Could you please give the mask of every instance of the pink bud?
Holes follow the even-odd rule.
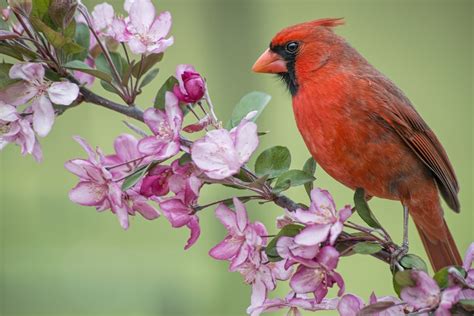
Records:
[[[179,84],[175,86],[173,92],[181,102],[188,103],[194,103],[200,100],[204,96],[205,92],[205,81],[199,73],[195,71],[194,67],[190,65],[178,65],[176,72],[176,74]]]

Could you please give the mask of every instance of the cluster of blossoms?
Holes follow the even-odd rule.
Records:
[[[49,80],[45,77],[45,69],[43,65],[39,63],[17,63],[10,68],[9,73],[10,79],[17,81],[0,92],[0,149],[4,148],[8,143],[14,143],[20,146],[22,154],[32,154],[34,158],[39,162],[42,158],[42,152],[36,136],[44,137],[48,135],[53,125],[56,113],[53,104],[60,105],[70,105],[78,97],[79,91],[79,87],[75,84],[67,81],[53,82]]]
[[[131,216],[138,214],[150,221],[163,215],[174,228],[186,227],[191,232],[184,249],[195,244],[200,236],[199,212],[216,204],[215,215],[227,231],[226,237],[208,252],[213,259],[229,261],[229,271],[240,273],[252,290],[248,315],[257,316],[265,312],[287,309],[289,315],[301,315],[301,310],[314,311],[337,310],[342,316],[419,314],[450,315],[453,310],[474,308],[474,271],[471,267],[474,257],[474,243],[468,250],[462,267],[450,267],[431,278],[424,270],[407,268],[405,284],[399,284],[399,298],[371,295],[367,304],[358,296],[345,292],[345,284],[341,275],[336,271],[340,258],[364,242],[377,248],[370,254],[397,249],[390,237],[379,238],[373,230],[347,222],[354,210],[348,205],[338,210],[330,193],[320,188],[312,189],[314,169],[311,165],[300,170],[288,170],[291,160],[288,153],[279,146],[265,150],[256,160],[255,173],[246,166],[259,144],[259,134],[254,121],[270,99],[265,95],[261,104],[244,104],[236,108],[226,129],[216,117],[204,78],[190,64],[177,65],[175,77],[170,77],[157,94],[154,105],[142,112],[133,104],[145,82],[150,83],[158,72],[148,71],[160,60],[164,51],[173,44],[174,38],[168,35],[172,24],[170,12],[157,13],[151,0],[126,0],[124,6],[127,17],[117,15],[110,4],[98,4],[90,14],[84,6],[74,1],[51,0],[51,7],[42,16],[55,13],[49,18],[26,24],[34,6],[30,0],[11,1],[13,8],[0,9],[0,19],[7,21],[13,12],[17,20],[6,30],[0,30],[0,43],[11,56],[22,61],[15,64],[1,64],[0,71],[10,82],[0,88],[0,149],[10,142],[19,145],[23,154],[31,154],[39,161],[42,156],[37,137],[44,137],[50,132],[56,116],[72,105],[87,101],[107,107],[143,121],[149,129],[148,133],[128,124],[141,138],[124,133],[114,140],[115,153],[106,156],[100,148],[93,149],[81,136],[73,137],[87,153],[87,158],[71,159],[64,167],[80,180],[69,192],[69,198],[75,203],[114,213],[123,229],[128,229]],[[288,209],[276,222],[279,233],[271,236],[262,222],[249,222],[245,203],[253,198],[274,203]],[[254,192],[256,196],[233,197],[205,205],[198,204],[202,187],[209,184],[221,184]],[[277,204],[277,200],[283,198],[281,189],[304,184],[310,196],[310,207],[300,207]],[[120,96],[128,105],[123,106],[96,96],[86,87],[94,82],[98,77],[104,87]],[[72,18],[86,32],[75,34],[75,38],[86,37],[82,48],[70,38],[64,38],[66,29]],[[288,281],[291,291],[283,298],[273,298],[269,295],[277,288],[277,281]],[[186,112],[190,112],[196,117],[196,122],[183,126]],[[37,51],[32,50],[19,36],[29,37]],[[330,288],[337,288],[337,298],[327,298]],[[344,235],[343,227],[355,229],[357,234]],[[42,34],[53,34],[55,40],[43,46],[52,37],[38,38]],[[127,60],[116,53],[119,46],[123,47]],[[140,56],[140,61],[130,60],[129,51]],[[274,160],[278,160],[278,170],[274,170]],[[348,246],[342,242],[357,239]],[[18,56],[11,48],[23,51]],[[8,68],[8,76],[1,72]],[[75,31],[82,32],[76,24]]]

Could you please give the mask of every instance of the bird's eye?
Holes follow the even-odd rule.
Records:
[[[300,43],[296,42],[292,41],[294,42],[290,42],[286,45],[285,50],[289,53],[293,54],[298,50],[299,44]]]

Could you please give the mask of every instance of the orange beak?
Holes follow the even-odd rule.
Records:
[[[255,63],[252,68],[253,71],[259,73],[284,73],[288,71],[286,66],[286,62],[277,54],[273,52],[268,48],[258,59]]]

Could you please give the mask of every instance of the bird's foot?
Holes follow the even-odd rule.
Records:
[[[400,261],[404,256],[408,254],[409,248],[408,242],[403,242],[402,246],[398,248],[392,253],[391,258],[391,263],[390,263],[392,271],[395,271],[395,269],[401,270],[405,270],[404,269],[400,263]]]

